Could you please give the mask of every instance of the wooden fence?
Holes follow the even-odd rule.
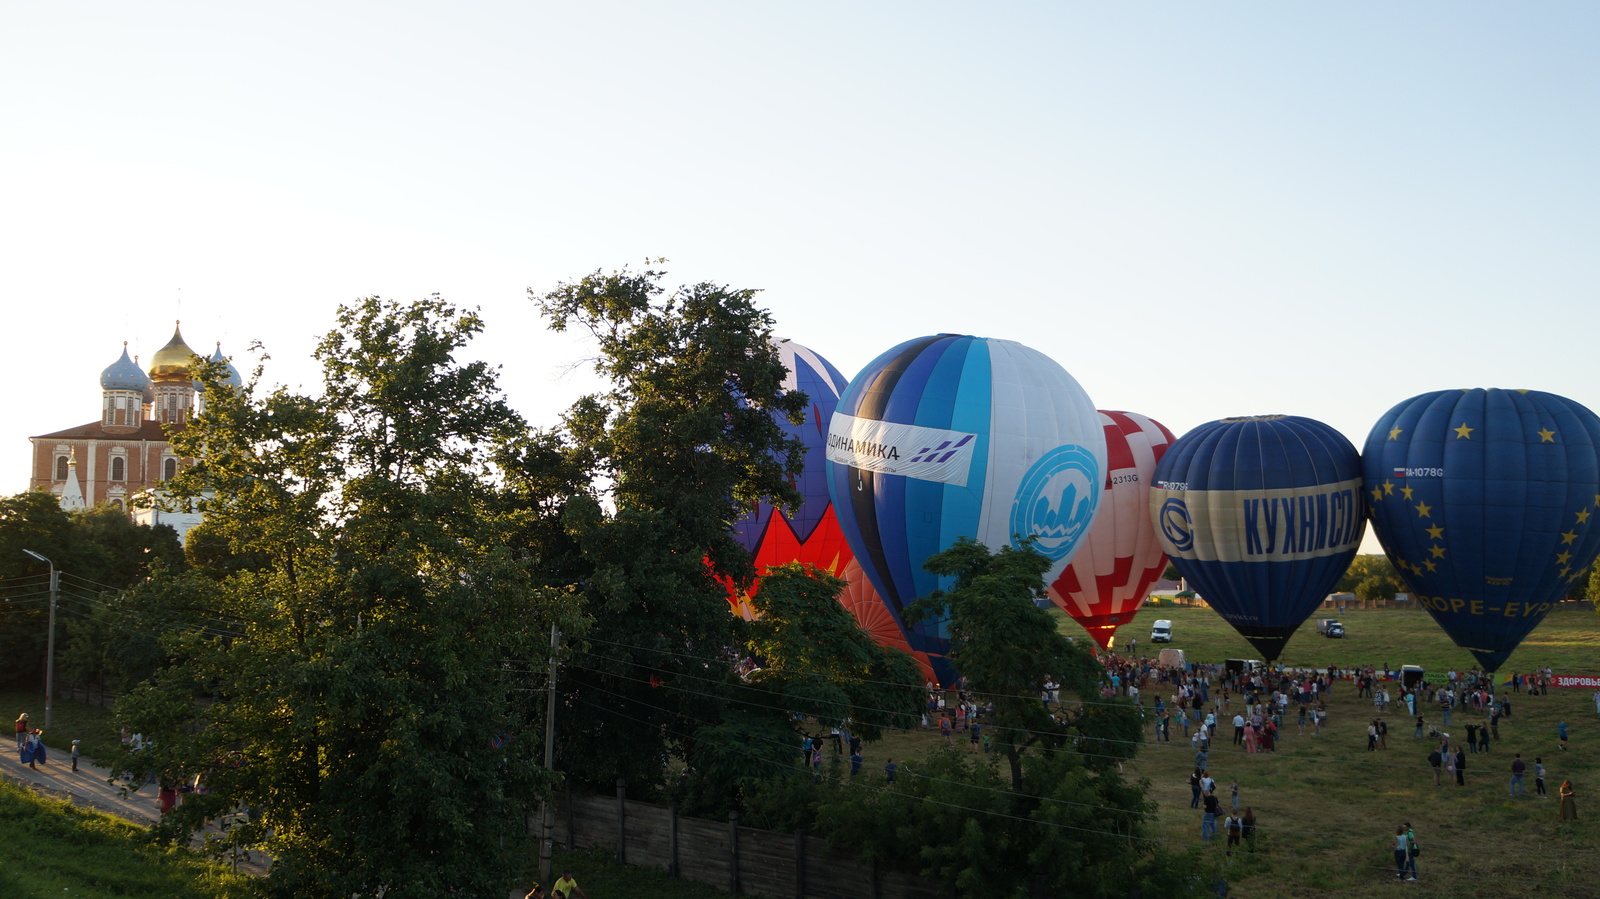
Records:
[[[900,872],[881,870],[872,862],[858,859],[804,833],[783,834],[741,826],[735,811],[726,823],[678,816],[676,808],[627,799],[621,782],[614,797],[588,796],[567,791],[559,797],[555,838],[569,848],[606,848],[624,863],[661,869],[675,876],[719,886],[732,892],[779,899],[933,899],[940,894],[932,882]]]

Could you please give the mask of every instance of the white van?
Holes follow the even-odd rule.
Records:
[[[1172,620],[1164,619],[1154,621],[1150,639],[1152,643],[1170,643],[1172,639]]]

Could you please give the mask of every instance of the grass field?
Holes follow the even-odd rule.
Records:
[[[1354,686],[1341,684],[1331,699],[1329,724],[1321,737],[1299,736],[1290,716],[1278,753],[1248,755],[1231,746],[1231,724],[1214,743],[1209,763],[1226,803],[1227,784],[1238,778],[1242,805],[1253,806],[1261,823],[1263,859],[1236,862],[1234,895],[1292,897],[1357,895],[1373,889],[1405,890],[1423,896],[1511,896],[1547,887],[1565,896],[1600,896],[1600,858],[1594,814],[1600,810],[1600,724],[1590,690],[1552,690],[1550,696],[1511,695],[1513,716],[1501,720],[1499,740],[1488,755],[1468,754],[1465,787],[1435,786],[1426,758],[1431,741],[1412,739],[1414,720],[1404,712],[1383,716],[1390,726],[1387,752],[1366,752],[1365,725],[1375,713],[1369,700],[1357,700]],[[1342,640],[1319,637],[1309,621],[1287,645],[1282,664],[1296,666],[1419,664],[1436,680],[1449,667],[1474,665],[1471,655],[1454,647],[1424,611],[1368,610],[1338,614],[1350,635]],[[1567,674],[1600,674],[1600,617],[1585,603],[1551,613],[1500,670],[1501,676],[1545,666]],[[1178,845],[1199,841],[1199,812],[1189,809],[1190,792],[1185,779],[1193,764],[1192,752],[1177,730],[1173,744],[1149,744],[1128,772],[1151,781],[1151,798],[1159,803],[1162,836]],[[1151,606],[1122,630],[1147,640],[1151,620],[1168,617],[1174,621],[1174,647],[1184,648],[1191,662],[1254,655],[1247,643],[1210,610]],[[1392,837],[1400,821],[1411,822],[1423,847],[1417,884],[1393,884]],[[1552,797],[1563,779],[1572,778],[1578,794],[1579,823],[1559,825],[1556,800],[1533,798],[1532,761],[1542,755]],[[1509,766],[1516,752],[1528,763],[1527,798],[1509,798]],[[1485,719],[1458,711],[1446,731],[1464,739],[1464,724]],[[1564,719],[1570,725],[1571,750],[1559,750],[1556,724]],[[1441,725],[1437,712],[1424,712],[1430,726]],[[1064,620],[1063,633],[1077,626]]]
[[[1414,720],[1401,709],[1382,716],[1390,726],[1387,751],[1366,752],[1365,728],[1375,713],[1369,700],[1357,700],[1354,684],[1343,683],[1331,694],[1329,723],[1321,737],[1298,735],[1292,711],[1276,754],[1246,754],[1231,745],[1231,723],[1213,743],[1209,765],[1226,808],[1231,780],[1241,783],[1241,805],[1254,807],[1261,826],[1257,854],[1235,856],[1230,873],[1233,897],[1336,897],[1392,890],[1433,897],[1502,897],[1548,888],[1563,896],[1600,896],[1600,826],[1600,723],[1590,690],[1554,690],[1547,696],[1511,695],[1512,716],[1501,720],[1499,740],[1488,755],[1469,754],[1464,787],[1433,785],[1429,739],[1413,739]],[[1420,664],[1436,682],[1450,666],[1465,670],[1476,663],[1470,654],[1455,647],[1424,611],[1384,609],[1317,614],[1341,619],[1350,635],[1342,640],[1319,637],[1311,620],[1287,644],[1281,664],[1299,667]],[[1193,751],[1175,721],[1173,743],[1147,743],[1126,773],[1150,781],[1149,797],[1158,805],[1157,836],[1175,850],[1200,844],[1200,812],[1189,808]],[[1561,674],[1600,674],[1600,618],[1588,604],[1573,604],[1549,615],[1500,670],[1502,677],[1547,666]],[[1258,653],[1213,612],[1203,607],[1148,607],[1118,633],[1121,644],[1137,636],[1140,654],[1147,654],[1151,623],[1159,617],[1174,621],[1174,648],[1184,649],[1191,663],[1257,657]],[[934,732],[896,733],[866,749],[868,769],[877,778],[885,757],[915,758],[940,741]],[[1425,852],[1418,860],[1419,883],[1396,883],[1392,859],[1393,831],[1401,821],[1410,821]],[[1543,756],[1550,796],[1570,777],[1577,789],[1579,822],[1560,825],[1556,799],[1533,798],[1533,757]],[[1528,765],[1525,799],[1509,798],[1509,765],[1519,751]],[[1464,740],[1464,724],[1487,719],[1458,711],[1446,731]],[[1559,750],[1556,724],[1569,723],[1571,750]],[[1083,630],[1062,614],[1060,632],[1083,640]],[[1436,712],[1424,711],[1429,726],[1441,725]],[[1144,690],[1144,705],[1153,703],[1157,689]],[[1206,850],[1224,853],[1221,839]]]
[[[116,897],[178,897],[182,899],[240,899],[257,894],[251,877],[233,874],[226,865],[211,862],[185,850],[166,849],[146,844],[141,838],[142,828],[102,814],[77,809],[64,802],[43,799],[8,782],[0,781],[0,894],[16,897],[70,896],[97,899]]]

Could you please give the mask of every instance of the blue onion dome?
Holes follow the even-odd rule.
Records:
[[[121,357],[101,373],[100,382],[101,390],[122,390],[149,393],[153,392],[151,379],[129,355],[125,341]]]
[[[220,342],[218,342],[215,351],[209,358],[210,363],[220,362],[224,364],[228,373],[224,383],[235,389],[241,389],[243,385],[240,373],[227,357],[223,355],[220,349]]]

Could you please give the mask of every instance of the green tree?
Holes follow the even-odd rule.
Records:
[[[822,727],[841,727],[869,742],[879,740],[886,729],[915,727],[925,698],[918,666],[907,653],[875,643],[838,599],[847,583],[824,572],[795,563],[767,569],[751,602],[760,617],[746,626],[743,647],[760,666],[742,679],[728,678],[727,709],[719,722],[697,729],[688,759],[689,773],[677,787],[677,797],[686,814],[719,815],[740,806],[748,791],[794,772],[806,718]]]
[[[529,553],[508,543],[517,530],[494,457],[525,429],[500,395],[489,366],[455,358],[483,324],[435,296],[412,304],[371,298],[340,309],[336,327],[317,346],[325,382],[320,396],[260,388],[260,368],[242,391],[221,386],[215,367],[204,367],[207,405],[174,440],[175,449],[197,462],[170,485],[178,499],[207,496],[208,563],[199,575],[165,584],[162,605],[191,612],[164,640],[174,660],[118,703],[117,718],[156,743],[122,761],[133,771],[158,773],[165,782],[201,773],[210,790],[179,807],[173,827],[191,827],[240,803],[254,811],[253,823],[230,830],[236,841],[260,845],[276,858],[267,885],[276,896],[371,894],[386,886],[421,895],[503,896],[525,843],[526,817],[549,782],[525,693],[538,689],[552,617],[576,633],[582,626],[558,591],[540,588],[529,574]]]
[[[174,531],[168,526],[149,527],[135,524],[123,511],[107,504],[68,514],[53,495],[40,490],[0,499],[0,645],[0,684],[43,684],[48,632],[49,566],[24,552],[31,549],[51,560],[59,574],[57,671],[61,683],[85,683],[102,679],[113,667],[108,659],[127,641],[137,642],[156,630],[137,621],[123,622],[114,632],[103,627],[105,603],[161,566],[171,569],[183,567],[181,547]]]
[[[581,327],[597,341],[596,371],[610,383],[607,391],[580,399],[565,416],[562,447],[596,478],[596,494],[572,498],[563,504],[563,520],[584,567],[573,575],[595,620],[586,655],[563,673],[558,768],[588,784],[609,786],[619,777],[648,790],[660,784],[668,757],[683,756],[696,729],[721,720],[727,691],[708,685],[704,659],[730,649],[736,641],[722,577],[741,587],[754,575],[749,555],[730,534],[734,520],[761,499],[791,506],[799,500],[789,480],[799,472],[804,446],[786,436],[773,416],[799,422],[807,404],[804,394],[782,390],[785,371],[772,341],[770,316],[752,303],[756,292],[703,283],[665,291],[660,270],[599,272],[533,297],[555,331]]]
[[[918,872],[936,879],[952,894],[1126,896],[1133,887],[1159,890],[1164,895],[1191,895],[1198,888],[1168,874],[1172,867],[1148,832],[1153,805],[1145,800],[1147,784],[1126,782],[1117,763],[1134,755],[1142,739],[1138,712],[1130,701],[1100,697],[1104,671],[1085,648],[1060,635],[1051,616],[1032,602],[1043,593],[1050,562],[1029,543],[995,551],[964,537],[923,564],[952,585],[916,601],[906,612],[909,620],[943,619],[951,638],[951,658],[977,695],[993,703],[993,715],[985,726],[999,755],[976,755],[947,747],[923,760],[905,762],[894,789],[838,795],[820,802],[816,827],[831,841],[855,846],[867,856],[892,862],[914,859]],[[1040,699],[1050,677],[1077,698],[1076,707],[1053,716]]]
[[[1336,587],[1337,592],[1353,593],[1361,602],[1369,604],[1391,599],[1398,593],[1408,589],[1386,555],[1378,554],[1365,554],[1355,556]]]
[[[906,611],[907,620],[945,619],[951,639],[950,657],[975,692],[993,702],[994,714],[986,730],[1009,765],[1012,790],[1022,791],[1022,754],[1035,743],[1054,749],[1068,738],[1068,726],[1056,720],[1040,700],[1051,677],[1067,690],[1086,698],[1096,696],[1103,670],[1085,648],[1060,635],[1052,618],[1032,601],[1045,593],[1044,575],[1052,563],[1030,544],[1022,548],[1007,546],[995,553],[970,538],[961,538],[949,548],[925,561],[926,570],[953,581],[951,588],[916,600]],[[1120,731],[1130,731],[1136,741],[1139,731],[1136,717],[1119,726],[1116,715],[1102,714],[1098,705],[1090,704],[1077,722],[1089,726],[1097,740],[1110,736],[1115,747]],[[1127,757],[1132,751],[1111,750],[1116,757]]]

